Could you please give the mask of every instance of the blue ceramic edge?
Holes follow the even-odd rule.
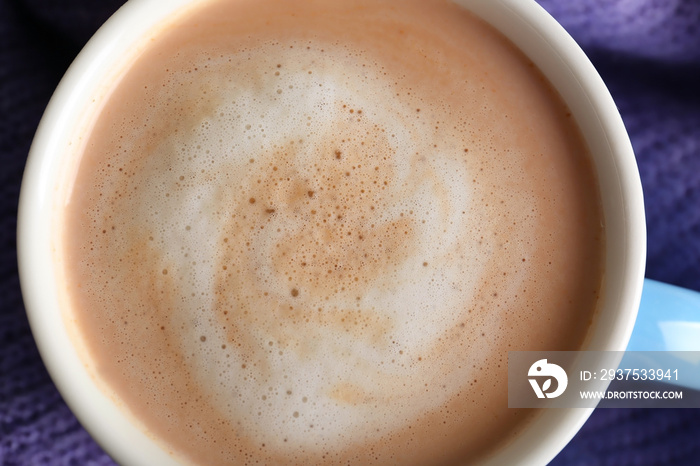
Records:
[[[700,391],[700,292],[698,292],[645,278],[638,316],[622,362],[620,367],[647,367],[651,365],[658,368],[669,369],[677,368],[683,371],[683,376],[677,384]],[[645,352],[642,356],[634,352]]]

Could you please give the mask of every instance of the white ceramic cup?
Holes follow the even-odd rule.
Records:
[[[164,465],[176,462],[167,450],[135,426],[133,420],[99,389],[79,358],[60,304],[57,279],[55,217],[61,206],[64,175],[76,158],[81,132],[85,131],[117,73],[135,56],[173,15],[185,14],[198,0],[130,0],[93,37],[68,70],[48,105],[33,142],[23,179],[18,218],[18,253],[22,290],[31,327],[44,362],[64,399],[88,431],[117,462],[124,464]],[[624,351],[634,324],[641,294],[644,269],[646,236],[641,184],[630,142],[617,109],[604,83],[586,56],[562,27],[532,0],[457,0],[506,35],[539,67],[566,101],[591,149],[601,188],[606,229],[605,293],[602,309],[592,328],[586,349]],[[565,446],[587,419],[593,409],[550,409],[537,416],[525,431],[487,460],[488,464],[546,464]]]

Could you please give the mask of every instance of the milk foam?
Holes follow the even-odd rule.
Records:
[[[407,463],[469,456],[509,435],[520,418],[504,404],[506,351],[518,349],[576,349],[591,318],[600,284],[601,244],[599,210],[584,146],[563,105],[521,55],[486,26],[443,2],[407,1],[395,10],[391,1],[314,2],[216,2],[169,35],[126,74],[98,118],[83,155],[66,214],[67,283],[95,371],[147,428],[187,458],[206,463],[281,462],[315,464],[330,457],[332,461]]]
[[[208,72],[197,79],[202,95],[156,95],[153,107],[206,108],[199,120],[173,112],[172,133],[161,139],[131,179],[130,217],[126,242],[148,236],[149,255],[157,259],[142,265],[176,283],[177,296],[170,296],[170,324],[184,322],[178,343],[199,384],[226,418],[242,422],[246,433],[267,444],[281,448],[285,442],[310,447],[359,441],[369,431],[383,433],[445,402],[470,376],[471,367],[459,368],[460,352],[438,354],[434,343],[459,322],[490,255],[477,253],[477,238],[462,235],[480,216],[473,208],[473,176],[463,162],[462,133],[435,135],[430,114],[441,110],[424,106],[420,111],[393,97],[400,88],[378,73],[373,65],[342,46],[325,45],[323,52],[298,45],[281,55],[279,46],[269,45],[229,58],[207,61]],[[172,75],[171,83],[187,82],[190,73]],[[470,354],[475,361],[486,357],[487,347]],[[425,391],[437,379],[447,388]],[[237,69],[236,79],[221,79]]]

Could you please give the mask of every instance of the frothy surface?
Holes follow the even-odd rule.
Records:
[[[362,463],[444,462],[476,456],[517,432],[524,414],[505,407],[507,350],[577,349],[593,316],[601,280],[602,232],[595,182],[584,146],[566,109],[532,65],[498,34],[452,5],[438,1],[356,1],[329,5],[322,2],[243,1],[211,3],[161,33],[115,87],[88,140],[65,214],[64,230],[68,290],[96,372],[148,429],[190,460],[210,463],[355,461]]]

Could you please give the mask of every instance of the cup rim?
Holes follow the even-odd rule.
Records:
[[[106,77],[114,54],[153,33],[155,26],[203,0],[175,0],[164,6],[158,0],[128,1],[107,21],[86,45],[65,74],[50,101],[40,123],[30,150],[22,182],[18,212],[17,249],[21,287],[29,322],[43,361],[60,392],[80,421],[113,459],[125,464],[165,464],[175,460],[145,432],[130,427],[134,420],[124,414],[108,396],[101,392],[92,376],[87,372],[71,343],[62,320],[58,296],[56,270],[52,265],[51,212],[54,207],[52,201],[68,136],[74,132],[75,116],[82,113],[81,94]],[[582,50],[563,28],[533,0],[456,0],[492,24],[495,19],[484,12],[492,11],[518,19],[551,48],[550,52],[569,69],[598,113],[604,136],[613,153],[624,210],[625,234],[624,269],[627,274],[619,294],[620,311],[604,349],[624,351],[631,334],[641,296],[646,248],[646,230],[641,182],[633,151],[620,115],[604,82]],[[509,458],[526,464],[548,463],[568,443],[594,410],[589,408],[568,410],[547,425],[560,428],[535,445],[524,434],[499,450],[501,456],[486,458],[485,462],[495,464]],[[530,444],[527,452],[516,451],[520,444]],[[149,18],[141,19],[136,26],[133,18]]]

